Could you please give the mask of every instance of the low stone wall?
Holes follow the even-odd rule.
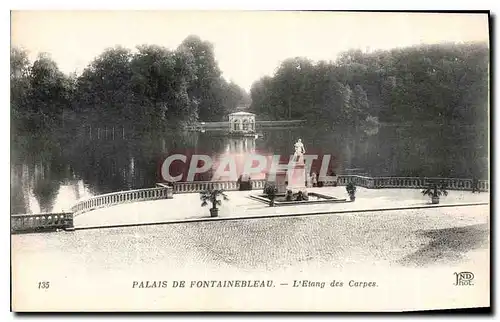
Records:
[[[167,199],[172,199],[174,193],[195,193],[210,189],[222,189],[226,191],[236,191],[240,189],[240,183],[233,181],[225,181],[217,182],[206,181],[202,182],[184,182],[176,183],[171,186],[158,182],[157,187],[117,192],[96,196],[80,201],[71,208],[71,212],[67,213],[11,215],[11,233],[43,231],[61,229],[68,230],[73,230],[73,217],[86,212],[123,203]],[[473,179],[449,178],[391,177],[370,177],[355,175],[340,175],[333,181],[324,182],[324,186],[345,185],[351,182],[358,186],[372,189],[389,188],[401,188],[420,189],[425,187],[429,181],[440,181],[445,183],[449,190],[472,190]],[[262,190],[267,180],[250,180],[252,190]],[[481,191],[489,191],[489,182],[485,180],[479,180],[479,187]]]
[[[46,214],[33,214],[11,215],[11,233],[21,233],[43,231],[55,231],[58,229],[69,230],[73,230],[73,213],[48,213]]]
[[[472,190],[472,179],[448,178],[405,177],[371,177],[355,175],[339,175],[336,180],[324,182],[324,186],[345,185],[351,182],[358,186],[372,189],[377,188],[403,188],[418,189],[426,187],[429,181],[435,180],[444,182],[449,190]],[[232,181],[201,181],[197,182],[181,182],[173,184],[173,193],[193,193],[200,192],[207,189],[222,189],[228,191],[237,191],[240,187],[238,182]],[[251,180],[252,190],[263,189],[267,180]],[[480,180],[479,185],[481,191],[489,191],[488,181]]]
[[[133,202],[166,199],[171,199],[173,196],[173,187],[162,186],[160,187],[132,190],[117,192],[95,196],[79,202],[71,208],[75,216],[88,211],[124,203]]]
[[[426,187],[430,181],[437,181],[442,182],[446,185],[448,190],[472,190],[473,179],[451,178],[438,178],[416,177],[369,177],[353,175],[347,176],[339,176],[338,181],[338,185],[345,185],[352,182],[356,185],[367,188],[411,188],[420,189]],[[479,188],[483,191],[489,191],[489,185],[487,180],[479,180]]]
[[[221,189],[227,191],[236,191],[240,190],[240,184],[235,181],[201,181],[197,182],[178,182],[173,185],[173,193],[194,193],[201,192],[208,189]],[[252,190],[263,189],[265,184],[266,180],[252,180],[250,181],[252,188]]]

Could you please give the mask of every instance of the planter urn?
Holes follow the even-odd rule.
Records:
[[[439,202],[440,198],[437,196],[433,196],[431,200],[432,200],[432,204],[439,204]]]
[[[216,208],[210,208],[210,213],[211,217],[218,217],[218,209]]]

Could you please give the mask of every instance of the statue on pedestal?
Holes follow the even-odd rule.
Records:
[[[303,156],[305,153],[305,148],[300,138],[297,141],[294,146],[295,147],[295,151],[294,155],[293,160],[297,162],[298,161],[302,163],[303,163]]]
[[[287,177],[288,181],[286,189],[291,191],[292,194],[297,194],[300,192],[302,197],[307,198],[307,189],[306,184],[307,178],[305,169],[304,158],[305,150],[304,145],[299,138],[295,144],[294,143],[295,152],[293,156],[289,167],[287,170]]]

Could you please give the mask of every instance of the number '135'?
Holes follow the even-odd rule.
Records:
[[[48,289],[50,287],[50,283],[47,281],[42,281],[44,282],[39,282],[38,284],[38,288],[41,289]]]

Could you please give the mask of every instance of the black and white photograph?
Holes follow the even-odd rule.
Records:
[[[11,12],[10,83],[10,181],[11,311],[18,312],[407,312],[452,309],[490,308],[490,12],[419,12],[158,10],[154,11],[16,10]]]

